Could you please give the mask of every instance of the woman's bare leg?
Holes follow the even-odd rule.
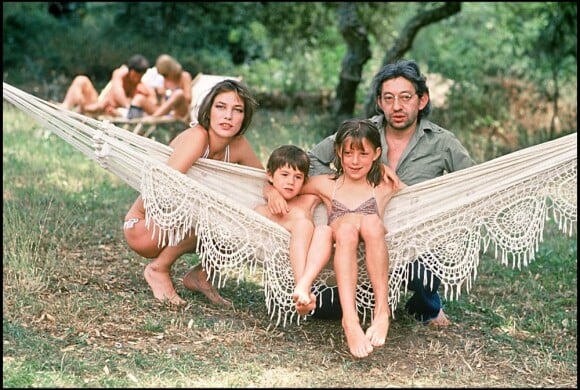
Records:
[[[208,300],[214,304],[227,306],[231,306],[232,303],[222,297],[217,290],[208,279],[208,274],[203,268],[201,264],[197,264],[183,277],[182,282],[185,287],[193,291],[200,292],[206,296]]]

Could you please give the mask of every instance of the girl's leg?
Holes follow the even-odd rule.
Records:
[[[353,356],[360,358],[368,356],[372,352],[373,347],[370,341],[365,335],[361,327],[356,306],[356,294],[358,265],[357,264],[357,249],[359,242],[359,234],[358,229],[354,225],[346,223],[342,223],[334,230],[335,247],[334,266],[339,293],[340,303],[343,311],[342,324],[350,351]]]
[[[387,247],[385,239],[386,230],[383,223],[377,215],[366,215],[361,220],[360,233],[365,245],[365,261],[369,277],[373,290],[375,301],[374,313],[371,326],[367,329],[366,334],[372,345],[376,347],[384,344],[388,332],[390,312],[388,304],[389,287],[388,283],[389,261]]]

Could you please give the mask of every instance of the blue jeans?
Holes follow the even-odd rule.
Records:
[[[442,305],[440,297],[437,291],[441,283],[440,279],[434,276],[432,288],[431,281],[432,272],[427,270],[425,275],[426,277],[424,285],[423,276],[425,272],[425,267],[419,258],[409,265],[409,272],[410,276],[409,280],[408,289],[414,292],[412,296],[406,303],[405,308],[407,312],[415,317],[419,321],[426,322],[437,317],[438,313],[442,309]]]

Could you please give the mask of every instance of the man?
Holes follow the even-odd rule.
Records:
[[[425,119],[430,112],[431,106],[428,87],[417,63],[411,60],[402,60],[383,67],[374,78],[372,86],[379,114],[370,118],[381,130],[382,162],[394,169],[401,181],[407,185],[411,185],[455,171],[476,165],[468,153],[453,133]],[[437,290],[441,281],[435,277],[433,285],[423,283],[424,268],[420,256],[409,268],[411,277],[407,288],[415,292],[405,306],[407,311],[420,321],[437,326],[448,326],[450,322],[443,311],[441,301]],[[333,134],[322,141],[309,151],[311,176],[332,172],[330,165],[335,157]],[[336,289],[328,289],[323,293],[322,306],[316,309],[314,316],[321,318],[341,318],[341,310]],[[279,203],[279,198],[272,190],[264,189],[269,203]],[[430,282],[431,272],[427,271],[426,280]]]
[[[154,90],[141,82],[141,78],[149,66],[148,60],[142,55],[136,54],[129,59],[127,65],[123,64],[112,72],[111,79],[99,95],[89,78],[84,75],[80,75],[76,76],[66,94],[61,106],[70,110],[76,108],[80,113],[92,116],[96,116],[103,114],[114,116],[125,116],[130,106],[131,99],[138,94],[150,97],[154,95]]]

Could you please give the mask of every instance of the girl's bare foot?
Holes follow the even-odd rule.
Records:
[[[448,326],[452,323],[451,322],[446,316],[442,309],[441,308],[438,314],[435,318],[428,321],[428,325],[435,326]]]
[[[366,336],[359,324],[356,324],[356,326],[346,326],[343,321],[343,327],[350,352],[354,357],[358,358],[362,358],[366,357],[373,351],[373,347],[370,341]]]
[[[182,305],[186,303],[177,293],[173,285],[169,272],[157,270],[152,264],[148,264],[145,268],[144,273],[145,280],[146,280],[153,292],[155,298],[162,302],[167,302],[174,305]]]
[[[294,300],[296,308],[298,314],[302,316],[309,314],[313,310],[316,308],[316,298],[314,294],[312,293],[309,294],[309,298],[307,302],[303,304],[304,300],[297,299],[297,296],[296,291],[292,296]]]
[[[184,276],[182,281],[185,287],[193,291],[202,292],[212,303],[220,305],[228,306],[232,305],[230,301],[224,299],[207,279],[207,274],[203,268],[199,265],[197,265]]]
[[[370,342],[373,347],[379,347],[384,345],[390,324],[389,313],[384,314],[378,315],[373,319],[371,326],[366,330],[366,336]]]

